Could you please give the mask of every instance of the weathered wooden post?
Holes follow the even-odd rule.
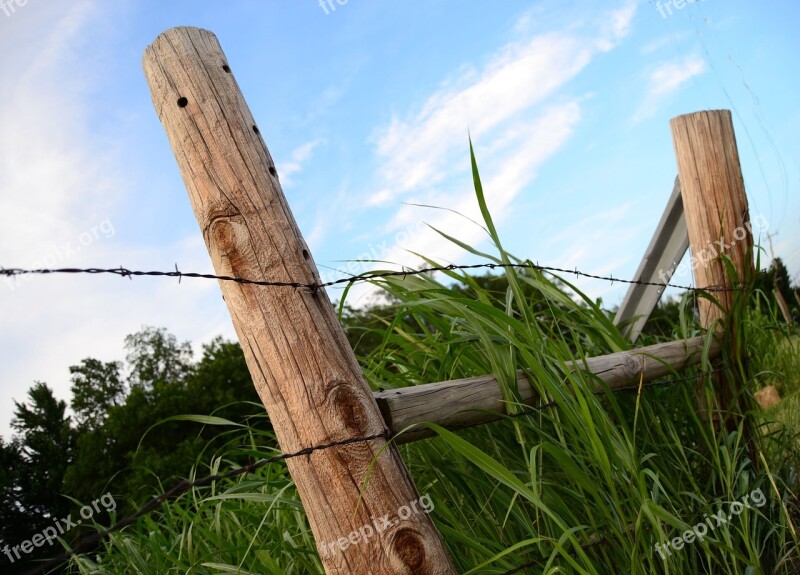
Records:
[[[753,237],[747,201],[730,110],[712,110],[679,116],[670,121],[681,186],[682,198],[692,254],[692,265],[695,281],[699,287],[714,286],[727,289],[735,287],[728,277],[722,255],[729,257],[741,283],[751,280],[754,272],[753,259]],[[719,300],[721,308],[703,298],[698,302],[702,326],[722,332],[732,307],[734,293],[730,291],[714,291],[713,295]],[[720,376],[715,378],[717,409],[726,412],[738,403],[740,414],[745,412],[740,389]],[[734,325],[728,325],[731,337],[727,344],[736,358],[742,351],[742,341]],[[728,419],[729,426],[735,427],[737,419]]]
[[[304,283],[319,282],[319,275],[281,189],[273,162],[215,35],[208,31],[185,26],[164,31],[144,53],[143,64],[154,104],[168,136],[217,274],[249,279]],[[382,434],[387,428],[324,290],[246,285],[229,282],[219,282],[257,390],[269,414],[284,453],[347,439]],[[382,437],[319,450],[286,461],[308,515],[327,574],[450,574],[456,572],[432,520],[416,506],[414,513],[404,513],[421,498],[394,445],[383,451],[362,494],[361,489],[370,463],[387,440]]]

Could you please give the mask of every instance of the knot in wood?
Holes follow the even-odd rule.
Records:
[[[250,271],[251,264],[255,259],[249,232],[240,215],[221,214],[211,218],[206,229],[206,240],[213,259],[222,265],[223,273],[245,277],[254,275]]]
[[[357,392],[353,384],[343,381],[339,381],[332,384],[329,388],[329,399],[331,407],[334,411],[336,418],[340,420],[349,433],[355,435],[365,435],[369,433],[370,427],[370,419],[367,414],[367,410],[364,404],[367,398]]]
[[[213,243],[222,254],[227,255],[234,251],[236,245],[234,228],[227,216],[213,218],[209,223],[209,236]]]
[[[428,573],[427,569],[428,559],[426,549],[425,541],[421,534],[413,529],[404,527],[397,530],[394,536],[391,544],[394,551],[404,566],[406,566],[410,569],[409,573]]]
[[[624,356],[623,365],[624,370],[628,375],[633,376],[637,375],[641,372],[643,363],[642,359],[638,357],[634,357],[631,355]]]

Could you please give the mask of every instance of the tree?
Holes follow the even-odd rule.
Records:
[[[29,518],[22,508],[20,501],[22,491],[19,482],[19,477],[24,465],[21,453],[17,444],[13,442],[6,444],[0,437],[0,498],[0,545],[5,545],[14,540],[21,533],[31,531]]]
[[[69,502],[61,496],[64,476],[67,468],[71,461],[74,436],[69,417],[65,415],[66,403],[56,399],[51,389],[44,382],[37,382],[28,390],[29,404],[22,404],[15,402],[15,413],[10,425],[18,432],[16,438],[25,468],[25,472],[20,474],[18,479],[20,490],[19,502],[23,511],[33,519],[33,523],[49,522],[50,517],[63,515],[69,507]]]
[[[159,383],[183,383],[191,371],[192,350],[189,342],[178,344],[177,339],[164,328],[157,328],[146,326],[140,332],[125,337],[125,346],[128,352],[127,360],[131,367],[130,383],[132,387],[141,386],[146,390],[150,390]]]
[[[71,407],[75,415],[76,422],[81,430],[88,429],[95,430],[99,428],[107,417],[111,407],[118,405],[124,396],[125,387],[120,374],[122,366],[121,362],[111,362],[105,363],[92,358],[85,358],[78,366],[71,366],[69,370],[72,376],[72,396]]]
[[[220,336],[203,346],[203,356],[194,369],[186,384],[189,405],[193,413],[202,414],[213,413],[221,417],[237,420],[247,415],[264,412],[263,405],[257,393],[245,361],[244,355],[240,346],[237,342],[224,341]],[[254,402],[256,406],[248,406],[243,402]]]
[[[786,306],[790,316],[800,314],[800,306],[794,292],[797,288],[793,288],[791,284],[791,280],[787,269],[780,258],[775,258],[771,263],[768,269],[757,272],[755,280],[755,289],[759,290],[764,293],[772,306],[777,308],[778,304],[778,299],[776,295],[779,292]]]
[[[203,355],[199,362],[192,363],[190,343],[178,344],[176,338],[164,328],[147,327],[125,338],[128,353],[129,391],[125,394],[124,370],[118,362],[105,363],[89,358],[70,368],[73,378],[73,409],[80,424],[74,459],[65,478],[65,492],[79,500],[90,500],[110,489],[120,495],[120,501],[142,501],[179,477],[185,477],[203,452],[220,447],[227,438],[220,436],[218,428],[206,427],[187,421],[163,421],[177,415],[193,414],[206,415],[212,414],[236,421],[265,412],[254,387],[239,344],[217,338],[203,347]],[[120,512],[128,511],[122,502]]]

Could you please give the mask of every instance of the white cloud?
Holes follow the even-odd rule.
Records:
[[[690,31],[683,31],[683,32],[664,35],[658,38],[651,40],[642,46],[641,51],[642,54],[650,54],[670,46],[674,49],[687,38],[691,36]]]
[[[98,138],[92,130],[97,119],[90,103],[91,92],[103,81],[103,63],[95,60],[97,48],[82,40],[103,14],[103,6],[87,0],[62,4],[30,2],[9,18],[0,12],[0,53],[7,55],[0,62],[0,83],[5,87],[0,114],[0,186],[3,208],[0,212],[0,264],[9,267],[86,267],[106,263],[140,269],[171,269],[176,260],[187,270],[211,270],[210,262],[200,234],[193,233],[189,239],[153,245],[157,239],[148,237],[144,246],[125,244],[134,224],[120,212],[129,187],[124,166],[116,152],[117,141]],[[124,358],[123,338],[144,325],[165,326],[180,338],[203,342],[220,333],[231,338],[234,333],[216,282],[186,279],[140,278],[132,280],[111,276],[51,275],[0,281],[0,313],[4,328],[0,336],[4,367],[0,406],[0,436],[8,439],[14,399],[24,402],[28,388],[37,380],[47,382],[61,400],[70,398],[68,367],[89,356],[108,361]],[[296,153],[299,161],[305,160],[302,148]]]
[[[678,60],[665,62],[648,73],[647,86],[644,98],[632,119],[634,123],[638,122],[654,114],[658,108],[668,97],[676,92],[691,79],[704,73],[706,69],[706,62],[700,56],[690,55]]]
[[[513,200],[535,176],[537,168],[562,147],[580,121],[580,108],[575,102],[547,109],[536,121],[509,127],[496,138],[504,144],[491,154],[482,155],[480,146],[476,153],[487,203],[494,219],[501,220]],[[460,189],[440,198],[434,205],[446,206],[454,211],[436,212],[433,218],[426,220],[432,226],[469,243],[477,243],[485,238],[485,234],[479,226],[467,225],[463,216],[481,223],[482,219],[469,177],[460,178]],[[403,245],[398,243],[388,254],[387,260],[401,262],[407,260],[406,250],[421,252],[448,261],[456,260],[462,250],[457,246],[439,241],[439,235],[430,230],[422,231]],[[418,219],[420,212],[415,206],[405,206],[396,213],[394,227]],[[466,144],[462,144],[462,163],[467,164]]]
[[[28,40],[0,33],[0,51],[4,54],[14,54],[15,58],[4,58],[0,73],[0,83],[6,87],[0,113],[0,187],[3,191],[3,208],[0,212],[0,228],[3,238],[0,256],[6,261],[26,256],[25,250],[40,251],[46,243],[72,238],[100,214],[106,214],[120,192],[99,166],[109,164],[112,154],[97,142],[92,142],[87,132],[89,110],[74,104],[81,98],[84,87],[80,77],[72,77],[64,71],[66,61],[74,56],[72,47],[82,28],[93,16],[92,3],[77,2],[65,8],[55,23],[44,21],[44,13],[32,3],[20,8],[10,18],[15,32],[28,33]],[[10,45],[15,39],[20,44]]]
[[[1,16],[0,53],[6,54],[0,67],[0,82],[5,88],[0,114],[0,188],[3,192],[0,214],[0,262],[7,267],[31,267],[53,263],[65,266],[80,265],[86,254],[95,253],[106,239],[99,236],[87,245],[81,245],[80,236],[107,219],[113,223],[112,205],[125,189],[123,182],[114,180],[113,152],[90,137],[88,127],[90,110],[81,105],[86,81],[75,70],[93,68],[89,60],[76,64],[75,46],[84,29],[96,14],[93,2],[79,1],[57,6],[30,2],[9,17]],[[21,400],[35,379],[48,380],[67,368],[58,360],[87,341],[76,336],[100,318],[92,315],[94,292],[71,290],[72,281],[54,284],[52,279],[37,278],[26,281],[0,283],[0,315],[6,329],[0,338],[5,365],[0,435],[7,435],[12,408],[9,396]],[[63,311],[71,312],[72,325],[60,326]],[[63,386],[56,395],[68,396]]]
[[[369,206],[379,206],[387,204],[393,197],[394,195],[392,191],[388,189],[384,188],[373,194],[368,197],[366,204]]]
[[[282,187],[289,187],[293,185],[292,177],[301,171],[306,161],[310,158],[312,153],[319,145],[324,143],[323,139],[316,139],[305,143],[293,150],[288,161],[281,162],[277,165]]]
[[[620,41],[629,34],[632,23],[637,7],[635,1],[630,1],[624,5],[617,9],[610,12],[607,18],[604,18],[604,25],[601,27],[602,33],[597,39],[597,47],[603,51],[610,51]]]
[[[379,132],[377,139],[377,152],[383,162],[380,171],[386,183],[385,189],[396,195],[431,186],[445,180],[451,171],[448,166],[457,165],[462,155],[467,129],[476,142],[490,146],[496,137],[506,135],[510,125],[521,120],[530,120],[530,112],[583,70],[600,50],[608,50],[628,32],[635,9],[635,4],[626,4],[623,8],[602,15],[603,31],[600,36],[585,38],[573,33],[554,33],[540,34],[525,42],[513,42],[498,50],[480,72],[471,69],[430,96],[418,112],[407,120],[394,119],[388,127]],[[379,196],[384,202],[388,193]]]
[[[447,174],[444,166],[454,160],[454,153],[462,150],[468,128],[474,140],[481,142],[491,139],[491,132],[551,95],[589,63],[592,53],[591,46],[573,37],[555,34],[538,36],[526,44],[507,46],[496,54],[478,77],[455,88],[446,88],[430,97],[420,112],[408,121],[395,120],[380,136],[377,146],[378,153],[383,159],[382,176],[393,185],[387,187],[401,193],[441,182]]]
[[[467,151],[467,129],[476,147],[476,153],[488,204],[496,223],[508,213],[514,200],[533,180],[539,167],[566,144],[581,118],[580,97],[558,97],[559,90],[586,68],[597,54],[612,49],[628,32],[637,6],[627,2],[622,8],[602,14],[598,33],[582,36],[573,29],[566,32],[540,34],[521,42],[513,42],[497,50],[482,69],[468,69],[429,96],[418,112],[403,120],[395,117],[389,126],[377,133],[376,148],[380,161],[381,190],[366,202],[377,206],[402,197],[404,202],[447,207],[450,211],[425,212],[429,224],[469,244],[478,244],[486,238],[485,232],[462,216],[480,222],[481,217],[473,191]],[[426,228],[390,246],[384,259],[403,265],[414,265],[418,260],[408,252],[418,252],[445,262],[456,261],[464,251],[444,240],[432,230]],[[420,220],[420,208],[404,204],[393,216],[389,229],[395,230]],[[348,296],[354,304],[371,290],[361,285]],[[519,31],[529,26],[530,14],[525,14],[515,28]]]

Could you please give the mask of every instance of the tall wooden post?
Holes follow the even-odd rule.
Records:
[[[695,281],[699,287],[714,286],[721,288],[736,288],[728,277],[722,255],[729,257],[741,284],[753,278],[753,236],[747,201],[730,110],[712,110],[674,117],[670,122],[680,178],[682,198],[692,254],[692,265]],[[738,358],[743,350],[741,338],[733,325],[726,326],[734,295],[733,291],[716,291],[711,294],[719,300],[720,308],[704,298],[698,304],[703,327],[720,331],[727,326],[730,336],[728,351]],[[738,403],[740,413],[744,413],[743,404],[734,400],[735,394],[742,398],[735,385],[718,376],[715,380],[717,405],[715,409],[726,412]],[[734,418],[727,421],[732,426],[738,422]]]
[[[164,31],[146,51],[142,60],[155,108],[169,138],[217,274],[259,280],[305,283],[319,282],[319,274],[282,192],[273,161],[216,38],[210,31],[183,27]],[[269,414],[282,450],[289,453],[318,445],[384,433],[387,428],[324,290],[219,283],[258,392]],[[420,496],[394,445],[380,455],[364,491],[360,492],[371,462],[386,441],[379,438],[315,451],[286,461],[309,518],[327,574],[447,574],[456,573],[440,536],[420,502]]]

